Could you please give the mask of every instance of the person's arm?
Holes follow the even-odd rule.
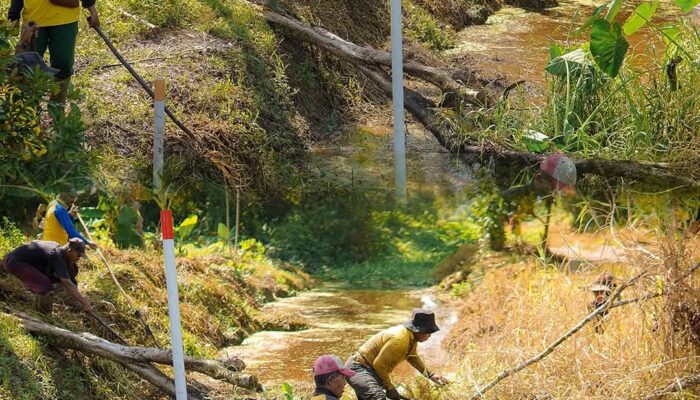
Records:
[[[415,344],[412,349],[407,358],[408,363],[414,367],[418,372],[425,376],[429,376],[429,373],[422,358],[417,354]]]
[[[88,21],[90,27],[94,28],[98,28],[100,25],[99,17],[95,6],[96,0],[81,0],[82,6],[83,8],[88,10],[90,14]]]
[[[441,376],[432,372],[428,370],[422,358],[417,354],[415,345],[412,350],[409,354],[407,360],[414,368],[427,378],[439,384],[444,385],[449,383],[449,381]]]
[[[54,210],[54,215],[57,220],[67,233],[70,238],[79,238],[87,244],[93,244],[85,238],[78,232],[73,223],[67,210],[61,204],[57,204]]]
[[[11,0],[10,9],[9,7],[8,14],[8,20],[13,22],[15,21],[19,22],[23,8],[24,8],[24,1],[22,0]]]
[[[382,382],[383,385],[387,391],[395,390],[396,388],[391,379],[390,374],[394,369],[404,358],[408,351],[408,343],[400,338],[392,338],[385,344],[375,359],[373,363],[372,367]]]
[[[92,312],[92,307],[90,303],[85,299],[79,291],[77,287],[70,279],[66,278],[60,278],[61,282],[64,286],[67,292],[82,305],[84,311],[89,313]]]

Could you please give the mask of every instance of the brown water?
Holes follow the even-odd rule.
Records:
[[[572,44],[587,40],[586,34],[576,37],[573,33],[593,11],[597,5],[605,3],[604,1],[582,0],[560,0],[559,6],[541,11],[530,11],[510,6],[505,6],[490,17],[484,25],[467,27],[458,34],[458,46],[446,53],[451,55],[468,54],[474,57],[474,67],[486,76],[504,75],[511,81],[523,79],[542,88],[545,77],[544,69],[548,60],[549,49],[552,43],[568,42]],[[659,37],[646,28],[629,38],[633,65],[648,65],[651,61],[649,54],[654,46],[661,48],[663,43]],[[658,24],[663,22],[676,20],[681,13],[672,2],[663,1],[653,21]],[[695,23],[700,23],[700,8],[696,8],[688,17]],[[624,21],[631,10],[623,10],[617,20]]]
[[[309,329],[297,332],[275,332],[265,331],[254,334],[240,346],[231,347],[223,351],[243,358],[247,365],[247,370],[258,375],[264,386],[269,389],[275,389],[285,382],[292,384],[296,390],[309,390],[312,385],[311,367],[317,357],[324,354],[335,354],[345,360],[369,337],[379,331],[408,319],[413,308],[422,307],[434,310],[441,330],[424,343],[419,344],[418,351],[433,370],[449,374],[451,364],[441,344],[444,337],[456,320],[456,313],[448,303],[436,301],[429,292],[417,290],[350,290],[334,287],[326,287],[322,289],[303,293],[293,298],[283,299],[265,306],[262,312],[274,315],[298,316],[307,322]],[[403,362],[394,373],[397,381],[409,382],[417,375],[409,364]]]

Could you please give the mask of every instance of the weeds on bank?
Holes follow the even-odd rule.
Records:
[[[496,142],[521,151],[548,152],[557,149],[579,157],[662,162],[667,162],[680,172],[695,176],[698,157],[700,114],[700,96],[693,83],[700,80],[700,65],[696,61],[700,55],[700,34],[690,21],[682,21],[674,32],[674,43],[664,45],[659,37],[657,45],[644,44],[651,48],[649,54],[639,55],[646,61],[638,63],[633,59],[624,64],[618,77],[610,78],[595,66],[586,50],[581,50],[580,60],[570,63],[570,69],[556,75],[548,74],[547,105],[539,106],[526,100],[523,94],[511,93],[507,101],[500,103],[491,109],[445,111],[445,122],[470,141],[485,142]],[[675,68],[679,84],[676,90],[672,89],[667,70],[671,60],[679,56],[683,59]],[[569,43],[552,45],[550,61],[572,50]]]

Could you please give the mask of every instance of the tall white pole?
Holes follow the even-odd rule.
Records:
[[[170,210],[161,210],[161,226],[165,268],[169,318],[170,324],[176,395],[176,400],[187,400],[187,393],[184,360],[184,350],[181,327],[177,278],[172,214]],[[154,188],[157,192],[160,188],[163,164],[163,141],[164,123],[165,81],[161,78],[155,82],[154,100],[155,120],[154,155]]]
[[[163,167],[164,141],[164,129],[165,89],[165,83],[164,79],[160,78],[155,81],[154,88],[155,88],[154,99],[154,132],[153,155],[153,187],[155,192],[158,193],[161,188],[161,179]]]
[[[406,154],[404,124],[404,98],[403,75],[402,34],[402,21],[401,0],[391,0],[391,31],[392,55],[393,108],[394,116],[394,146],[395,178],[397,194],[397,198],[401,200],[405,199],[407,195]]]

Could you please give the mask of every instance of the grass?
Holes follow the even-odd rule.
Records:
[[[178,272],[185,351],[190,356],[216,358],[221,347],[238,343],[261,327],[257,311],[261,305],[277,296],[289,295],[309,285],[309,277],[291,266],[273,261],[258,251],[243,252],[237,257],[229,257],[217,246],[204,249],[190,249],[191,255],[178,257]],[[80,353],[68,351],[60,352],[43,339],[30,336],[9,314],[0,313],[0,395],[4,399],[76,398],[81,399],[131,399],[142,395],[157,396],[151,389],[111,362],[83,357]],[[170,343],[166,293],[160,252],[152,250],[125,251],[108,248],[103,249],[117,277],[153,330],[160,344]],[[127,300],[112,282],[106,269],[101,263],[81,262],[79,286],[100,314],[130,343],[148,346],[153,345],[135,318]],[[31,296],[16,278],[0,272],[0,302],[32,315],[36,315]],[[51,317],[38,316],[48,322],[76,331],[85,331],[109,338],[109,334],[60,301],[54,307],[54,313]],[[14,239],[1,242],[0,255],[25,240],[7,223],[0,237]]]
[[[680,21],[681,32],[676,39],[677,46],[653,45],[653,39],[647,42],[645,52],[626,61],[618,78],[610,79],[593,66],[584,68],[579,72],[560,77],[549,76],[547,102],[544,106],[513,95],[512,99],[489,110],[476,110],[459,113],[446,111],[446,116],[468,141],[496,142],[521,151],[530,151],[526,137],[532,130],[548,135],[545,152],[558,150],[583,158],[598,158],[669,163],[678,173],[698,177],[697,162],[698,130],[700,114],[700,96],[691,84],[674,91],[670,90],[665,70],[668,62],[677,55],[690,59],[696,59],[700,53],[700,35],[689,21]],[[700,69],[697,63],[680,64],[677,71],[690,83],[700,79]]]

